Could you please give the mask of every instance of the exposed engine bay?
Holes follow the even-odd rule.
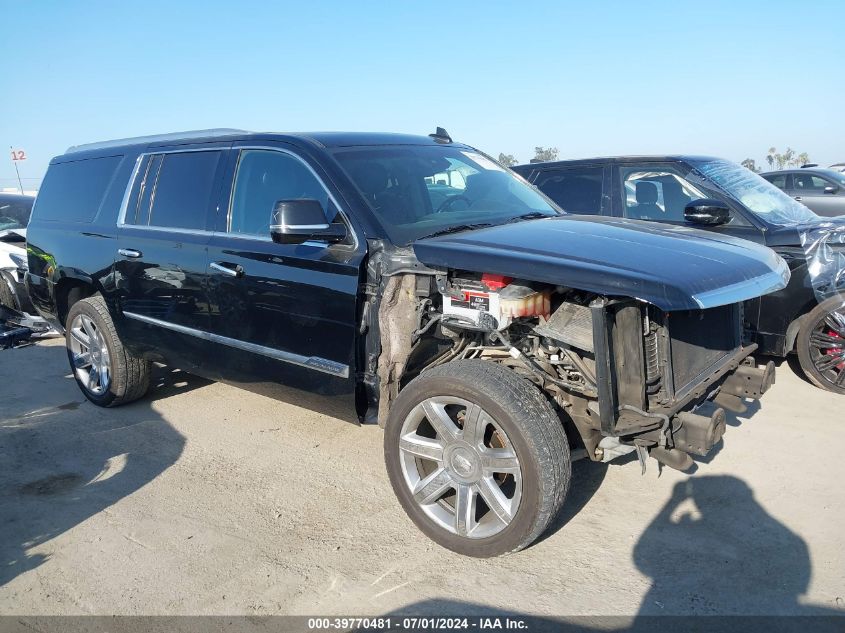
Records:
[[[370,417],[384,424],[390,404],[407,382],[431,368],[460,359],[482,359],[504,365],[536,384],[555,405],[574,450],[594,461],[606,461],[636,450],[644,467],[648,453],[667,465],[685,470],[692,463],[689,454],[705,455],[720,439],[725,430],[725,409],[744,412],[743,398],[759,398],[774,381],[774,365],[758,369],[750,355],[755,346],[742,344],[742,304],[733,304],[715,308],[666,313],[651,304],[630,298],[608,297],[575,289],[473,271],[411,271],[406,268],[381,278],[380,290],[372,287],[369,313],[378,313],[378,342],[368,335],[367,352],[372,370],[364,382],[369,389]],[[693,412],[707,401],[715,402],[706,415]]]

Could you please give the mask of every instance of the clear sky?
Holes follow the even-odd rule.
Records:
[[[561,158],[630,153],[697,153],[762,162],[769,146],[808,152],[812,160],[825,165],[845,159],[845,2],[776,1],[562,2],[435,1],[389,2],[160,1],[129,2],[0,0],[0,76],[4,88],[0,108],[0,146],[25,149],[29,159],[20,166],[26,185],[38,182],[51,158],[73,144],[144,134],[216,127],[235,127],[259,131],[346,130],[428,133],[440,124],[455,138],[495,155],[503,151],[527,162],[537,145],[559,147]],[[7,150],[0,157],[0,187],[14,185],[14,171]]]

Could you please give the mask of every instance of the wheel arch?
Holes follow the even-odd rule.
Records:
[[[101,290],[96,284],[89,280],[84,280],[77,278],[63,278],[56,284],[55,295],[57,315],[60,323],[64,326],[68,314],[72,306],[80,300],[94,295]]]
[[[806,317],[819,303],[815,298],[802,306],[800,310],[796,313],[786,329],[784,347],[785,354],[795,351],[796,347],[797,338]]]

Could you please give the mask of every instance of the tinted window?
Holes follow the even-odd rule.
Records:
[[[597,166],[560,170],[552,170],[541,173],[535,183],[540,189],[544,193],[568,213],[581,214],[601,214],[603,167]]]
[[[231,210],[229,220],[229,231],[235,233],[269,236],[269,228],[272,214],[275,203],[280,200],[303,199],[317,199],[322,205],[324,210],[328,210],[328,193],[307,166],[299,159],[286,153],[263,150],[246,150],[241,153],[232,198]]]
[[[123,156],[110,156],[55,164],[50,166],[38,194],[36,209],[36,218],[44,220],[57,220],[75,222],[91,222],[97,213]]]
[[[777,187],[783,190],[787,188],[786,182],[787,180],[787,174],[778,174],[776,175],[772,175],[764,176],[764,178]]]
[[[25,228],[28,224],[34,199],[21,196],[5,196],[0,193],[0,231],[11,229],[16,229]]]
[[[151,226],[188,229],[205,229],[209,210],[215,191],[216,175],[221,156],[220,151],[199,151],[195,152],[162,154],[161,165],[151,194],[152,204],[148,221]],[[139,223],[143,223],[145,217],[144,208],[139,207]],[[142,193],[142,200],[147,197]]]

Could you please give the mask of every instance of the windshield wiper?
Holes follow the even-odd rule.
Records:
[[[417,239],[424,239],[460,232],[482,228],[493,226],[491,223],[476,223],[474,224],[469,224],[457,225],[445,228],[423,236]]]
[[[524,214],[510,218],[506,223],[514,223],[522,221],[543,218],[547,218],[556,217],[556,215],[551,215],[541,212],[534,211]]]

